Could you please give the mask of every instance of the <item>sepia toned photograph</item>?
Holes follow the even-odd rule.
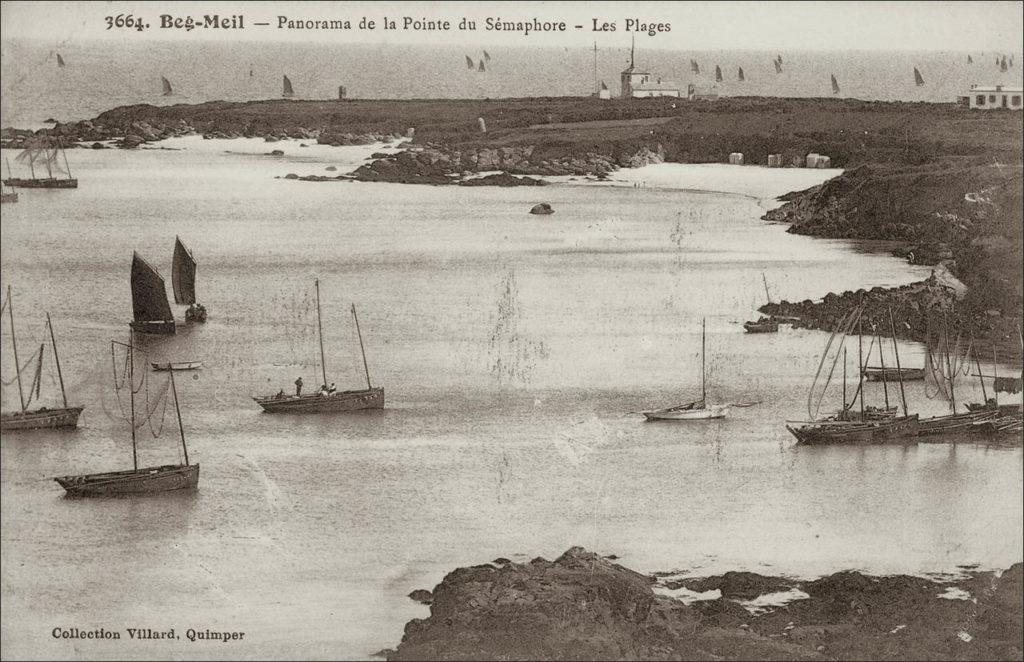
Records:
[[[12,660],[1024,660],[1024,1],[483,2],[2,0],[0,4],[0,405],[0,659]]]

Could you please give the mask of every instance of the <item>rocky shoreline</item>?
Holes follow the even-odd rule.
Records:
[[[552,562],[541,558],[518,564],[505,559],[453,571],[431,591],[419,590],[411,597],[430,606],[430,617],[410,621],[397,648],[379,653],[389,660],[738,660],[953,659],[972,660],[1022,660],[1022,595],[1024,567],[1019,563],[1002,572],[972,572],[963,578],[939,581],[907,576],[871,577],[855,571],[840,572],[811,581],[733,572],[714,577],[674,580],[643,575],[576,546]],[[796,591],[788,603],[756,610],[743,602],[782,591]],[[666,594],[680,589],[703,594],[685,602]]]

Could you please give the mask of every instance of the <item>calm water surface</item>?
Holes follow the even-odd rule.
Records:
[[[73,151],[68,154],[81,186],[76,191],[27,191],[3,212],[2,280],[13,287],[19,346],[27,357],[44,338],[44,310],[53,314],[70,399],[87,407],[76,433],[4,434],[0,467],[4,652],[12,657],[252,657],[361,658],[399,641],[404,623],[427,612],[404,596],[414,588],[432,588],[450,569],[503,556],[523,560],[583,545],[641,571],[745,569],[810,576],[853,567],[873,572],[948,573],[961,564],[1002,567],[1022,559],[1022,453],[963,444],[867,448],[796,448],[782,421],[806,418],[806,394],[827,334],[785,328],[775,335],[747,336],[741,326],[764,300],[763,272],[775,299],[818,298],[831,290],[909,283],[930,271],[848,243],[794,236],[758,220],[775,194],[812,185],[823,173],[667,166],[621,175],[623,187],[559,185],[543,189],[451,188],[349,183],[302,183],[273,177],[352,167],[377,148],[331,148],[278,144],[288,155],[274,160],[263,142],[185,139],[161,143],[182,151]],[[199,262],[199,297],[211,313],[208,324],[142,343],[149,360],[203,360],[204,370],[178,379],[190,456],[203,467],[198,492],[136,499],[66,500],[50,476],[131,467],[130,441],[112,388],[110,339],[125,340],[131,311],[128,274],[133,249],[168,277],[175,234],[192,248]],[[289,387],[297,375],[319,384],[312,282],[320,277],[328,379],[347,389],[365,381],[348,305],[358,306],[372,381],[387,390],[385,411],[333,417],[268,416],[249,397]],[[719,421],[648,425],[631,412],[699,395],[701,317],[708,319],[708,397],[717,402],[762,401]],[[245,630],[241,643],[61,641],[49,635],[53,627],[114,628]],[[176,462],[179,449],[171,410],[140,435],[140,463]],[[907,387],[911,408],[926,414],[944,412],[918,382]],[[921,365],[921,349],[909,343],[899,348],[905,365]],[[44,401],[60,397],[49,364],[43,374]],[[554,217],[525,214],[539,200],[553,204]],[[10,379],[9,324],[4,321],[4,379]],[[15,386],[3,387],[4,409],[18,406]],[[655,189],[653,185],[731,191],[735,194]],[[882,402],[881,384],[869,384],[868,401]],[[961,398],[981,398],[967,383]],[[151,398],[163,378],[149,377]]]

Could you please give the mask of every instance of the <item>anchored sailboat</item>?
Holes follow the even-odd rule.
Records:
[[[171,335],[175,334],[175,324],[167,297],[164,279],[153,267],[136,253],[133,253],[131,272],[131,288],[134,320],[130,324],[131,328],[137,332],[154,334]]]
[[[172,96],[172,88],[170,83],[166,77],[161,76],[162,88],[162,96]]]
[[[706,382],[706,362],[705,358],[706,340],[706,320],[702,320],[701,370],[702,390],[702,396],[699,400],[667,408],[640,412],[649,420],[693,420],[725,418],[731,405],[727,404],[707,405]]]
[[[2,305],[7,307],[10,317],[12,352],[16,373],[20,405],[20,412],[0,412],[0,430],[7,431],[33,429],[72,428],[77,427],[78,417],[85,407],[68,405],[52,322],[48,312],[46,316],[46,324],[49,334],[60,386],[63,406],[54,408],[42,406],[37,409],[27,409],[33,398],[38,399],[40,395],[44,345],[40,345],[37,355],[31,356],[24,366],[19,362],[14,323],[13,302],[10,285],[8,286],[6,302]],[[23,390],[22,370],[36,360],[36,370],[27,394]]]
[[[185,321],[189,323],[195,322],[202,323],[206,321],[207,315],[205,307],[196,301],[195,285],[196,281],[196,261],[191,252],[178,237],[176,237],[172,263],[172,287],[175,303],[179,305],[189,305],[185,315]]]
[[[131,427],[133,469],[101,473],[57,477],[53,479],[64,488],[68,496],[79,497],[100,497],[144,494],[183,489],[195,489],[198,483],[200,464],[190,464],[173,371],[168,371],[169,378],[167,383],[172,394],[184,460],[183,464],[173,464],[139,468],[136,431],[148,423],[152,426],[151,418],[160,407],[160,403],[167,395],[166,385],[155,403],[148,403],[150,410],[141,412],[143,420],[136,420],[139,414],[136,410],[136,390],[142,391],[148,375],[144,370],[142,384],[135,386],[135,350],[131,338],[128,344],[111,341],[112,358],[118,346],[126,349],[125,374],[117,375],[118,360],[113,360],[115,390],[127,387],[130,401],[129,416],[125,418]]]
[[[358,318],[353,304],[351,310],[360,345],[367,388],[347,391],[333,391],[328,389],[320,306],[320,291],[318,278],[315,282],[317,310],[317,323],[320,351],[320,362],[323,381],[321,389],[315,393],[301,394],[301,378],[297,382],[296,395],[285,395],[282,389],[277,395],[265,396],[257,396],[253,398],[267,413],[329,413],[371,409],[380,409],[384,407],[384,389],[380,387],[372,387],[371,383]]]
[[[292,84],[287,75],[283,75],[283,92],[282,96],[287,98],[294,96],[294,92]]]
[[[778,331],[779,325],[777,320],[771,316],[766,317],[762,316],[756,321],[748,321],[743,324],[744,328],[747,333],[774,333]],[[762,272],[762,278],[768,304],[772,303],[765,276]]]
[[[58,139],[56,146],[47,141],[37,140],[18,155],[15,160],[28,165],[31,173],[31,179],[17,178],[10,176],[10,166],[8,162],[9,178],[3,182],[9,187],[35,188],[50,188],[69,189],[78,187],[78,180],[71,177],[70,168],[62,144]],[[46,167],[47,177],[43,178],[37,177],[35,168],[38,164]],[[67,177],[55,177],[54,173],[67,175]],[[61,167],[60,156],[64,162]]]

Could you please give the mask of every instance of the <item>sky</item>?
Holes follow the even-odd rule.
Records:
[[[968,1],[888,2],[884,1],[818,2],[288,2],[65,2],[5,0],[0,5],[0,39],[28,38],[45,40],[55,47],[77,40],[144,42],[152,40],[187,42],[196,40],[361,43],[455,44],[538,46],[627,46],[633,34],[638,47],[689,50],[780,49],[795,50],[872,50],[1019,51],[1024,40],[1024,2]],[[200,29],[159,28],[162,13],[176,18],[245,15],[245,29]],[[487,17],[504,21],[566,22],[567,32],[485,31]],[[350,20],[350,30],[278,29],[280,15],[292,20]],[[148,30],[107,28],[107,18],[129,13],[148,22]],[[451,30],[403,30],[402,17],[451,22]],[[669,28],[652,35],[648,31],[627,32],[626,19],[645,24],[668,24]],[[476,30],[458,30],[462,18],[476,21]],[[397,19],[397,30],[383,30],[383,17]],[[594,22],[615,25],[615,31],[594,31]],[[363,18],[375,21],[374,29],[358,29]]]

